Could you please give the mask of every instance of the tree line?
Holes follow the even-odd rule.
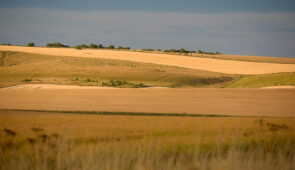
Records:
[[[160,51],[170,53],[188,53],[207,54],[213,54],[211,55],[217,54],[221,54],[221,53],[217,51],[215,52],[210,52],[199,50],[196,51],[192,50],[187,50],[183,48],[177,49],[169,49],[167,50],[157,49],[146,48],[141,50],[146,51]],[[79,49],[88,49],[86,48],[95,49],[123,49],[128,50],[132,49],[128,46],[126,47],[120,46],[116,47],[113,45],[103,46],[105,45],[92,43],[88,45],[84,44],[80,44],[73,46],[72,47],[72,48]],[[46,47],[62,48],[71,47],[68,45],[66,45],[59,42],[56,42],[52,43],[47,43]],[[27,46],[32,47],[36,46],[34,42],[29,42],[27,45]]]
[[[171,49],[165,50],[157,49],[153,49],[147,48],[149,49],[141,49],[144,51],[161,51],[171,53],[184,53],[186,54],[191,53],[206,54],[213,54],[211,55],[216,54],[221,54],[221,53],[217,51],[215,52],[208,52],[200,50],[197,50],[197,52],[193,50],[187,50],[183,48],[179,49]]]

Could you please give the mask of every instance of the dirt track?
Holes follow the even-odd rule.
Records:
[[[210,114],[232,115],[253,116],[272,116],[295,117],[295,89],[162,89],[157,89],[70,89],[0,89],[0,109],[21,109],[44,110],[58,110],[81,111],[105,111],[130,112],[175,113]]]
[[[125,51],[107,50],[80,50],[68,48],[54,48],[32,47],[8,46],[0,46],[0,51],[14,51],[31,53],[49,55],[66,56],[83,57],[100,58],[104,58],[120,60],[126,60],[140,62],[159,64],[173,66],[185,67],[186,68],[204,70],[208,71],[224,73],[233,74],[262,74],[282,72],[295,72],[295,64],[286,64],[264,63],[247,62],[215,59],[183,56],[163,54],[145,53]]]

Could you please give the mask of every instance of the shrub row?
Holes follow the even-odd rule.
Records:
[[[215,52],[208,52],[200,50],[197,50],[197,52],[193,50],[187,50],[183,48],[179,49],[169,49],[167,50],[157,49],[146,48],[141,50],[146,51],[161,51],[171,53],[189,53],[206,54],[210,54],[212,55],[217,54],[221,54],[221,53],[217,51]],[[92,43],[88,45],[84,44],[72,46],[74,47],[72,48],[81,49],[89,48],[94,49],[122,49],[128,50],[132,49],[128,46],[127,47],[119,46],[116,48],[114,45],[104,46],[101,44],[96,44]],[[70,47],[70,46],[62,44],[63,43],[56,42],[54,43],[49,43],[45,46],[50,47]],[[35,46],[34,42],[31,42],[26,45],[33,48]],[[11,44],[6,44],[9,45]]]
[[[179,49],[174,49],[164,50],[164,52],[168,52],[177,53],[195,53],[195,51],[190,51],[183,48]]]
[[[125,87],[140,88],[145,87],[142,83],[136,84],[138,83],[133,83],[124,81],[116,80],[111,80],[108,82],[104,82],[103,81],[102,86],[113,87]]]
[[[67,45],[65,45],[61,43],[57,42],[53,43],[49,43],[45,46],[50,47],[59,47],[57,48],[64,47],[70,47]]]
[[[148,49],[141,49],[144,51],[161,51],[171,53],[191,53],[206,54],[222,54],[219,52],[207,52],[200,50],[197,51],[197,52],[193,50],[189,51],[191,50],[187,50],[183,48],[179,49],[170,49],[166,50],[156,49],[146,48]]]
[[[221,53],[217,51],[218,52],[207,52],[200,50],[198,50],[198,54],[221,54]]]
[[[120,46],[117,48],[113,45],[105,46],[104,46],[101,44],[96,44],[92,43],[89,45],[84,44],[73,46],[73,47],[77,49],[83,49],[88,48],[97,49],[124,49],[129,50],[130,48],[131,47],[126,47]]]

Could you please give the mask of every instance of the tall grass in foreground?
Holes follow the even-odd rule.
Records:
[[[122,142],[115,145],[111,143],[102,145],[98,144],[89,144],[86,140],[78,144],[73,141],[67,141],[59,140],[54,142],[52,141],[44,143],[39,141],[37,143],[24,146],[20,143],[14,143],[13,141],[3,144],[1,152],[1,169],[11,169],[15,170],[20,169],[22,170],[27,169],[68,169],[72,170],[77,169],[246,169],[265,169],[269,170],[286,169],[294,169],[294,139],[281,138],[279,139],[266,139],[266,141],[249,141],[249,143],[241,143],[236,145],[229,143],[211,143],[197,142],[184,144],[176,143],[166,143],[163,141],[152,141],[145,143]]]
[[[0,138],[0,169],[10,170],[27,169],[55,169],[60,170],[91,169],[104,169],[108,170],[119,169],[144,169],[148,170],[153,169],[219,169],[257,169],[262,170],[295,169],[295,134],[292,126],[289,121],[285,121],[273,119],[269,120],[253,118],[190,118],[115,116],[98,116],[84,115],[84,118],[77,115],[66,115],[59,119],[68,118],[71,123],[83,122],[83,119],[101,119],[90,122],[89,120],[88,130],[95,130],[87,135],[78,133],[73,131],[77,135],[72,136],[69,131],[65,131],[61,129],[56,133],[46,129],[34,127],[30,127],[30,133],[27,131],[30,126],[23,127],[23,131],[6,128],[1,129]],[[93,122],[100,123],[103,126],[92,124]],[[158,123],[164,123],[166,121],[167,125],[161,125]],[[71,116],[76,118],[81,120],[73,120]],[[10,122],[14,121],[19,118],[13,118]],[[41,115],[39,123],[43,122]],[[74,126],[82,127],[80,123]],[[46,125],[45,128],[51,127]],[[220,122],[225,123],[221,125]]]

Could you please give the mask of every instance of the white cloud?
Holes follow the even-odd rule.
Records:
[[[129,45],[135,48],[181,48],[211,50],[216,50],[228,53],[235,53],[257,55],[290,56],[295,57],[295,21],[295,13],[229,13],[217,14],[213,13],[209,14],[193,13],[159,12],[111,11],[76,11],[54,10],[27,8],[0,9],[0,41],[24,44],[29,41],[33,41],[44,44],[48,42],[58,41],[73,45],[79,43],[112,43],[119,45]]]

